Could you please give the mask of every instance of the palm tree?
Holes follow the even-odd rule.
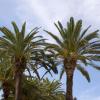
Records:
[[[49,32],[45,30],[49,35],[53,37],[53,39],[58,43],[54,44],[47,44],[49,45],[45,48],[48,50],[52,50],[51,49],[56,53],[56,57],[57,57],[56,61],[59,61],[61,67],[61,65],[63,65],[61,73],[61,78],[64,72],[66,73],[67,80],[66,85],[66,100],[73,100],[73,78],[75,70],[76,69],[78,69],[86,78],[90,83],[90,78],[88,73],[85,67],[86,66],[90,65],[92,67],[100,70],[100,67],[96,66],[94,62],[96,61],[100,61],[100,40],[98,34],[98,30],[94,31],[95,32],[87,33],[87,32],[90,27],[90,26],[84,30],[82,30],[82,20],[78,20],[75,24],[74,18],[72,17],[71,17],[69,22],[67,22],[67,26],[64,28],[62,24],[58,21],[58,24],[55,23],[55,25],[58,30],[60,34],[60,37],[56,35],[53,33]]]
[[[10,89],[12,88],[13,76],[12,75],[13,73],[11,69],[11,65],[10,60],[9,60],[7,55],[5,54],[3,54],[5,53],[1,51],[0,54],[0,80],[1,84],[0,89],[4,90],[3,91],[3,97],[4,99],[2,100],[8,100],[10,93]]]
[[[33,54],[34,50],[38,48],[36,47],[40,47],[41,49],[40,43],[41,45],[44,41],[45,40],[40,37],[42,36],[36,36],[37,32],[38,34],[38,29],[37,27],[32,30],[29,34],[25,34],[25,29],[26,23],[23,24],[22,27],[21,31],[19,31],[18,27],[15,22],[12,22],[13,28],[14,28],[14,32],[10,31],[9,29],[5,27],[1,27],[0,30],[3,34],[4,35],[0,37],[0,50],[1,50],[6,53],[9,57],[10,60],[11,58],[11,63],[13,67],[13,73],[15,81],[15,100],[21,100],[21,91],[22,91],[21,89],[22,85],[21,83],[23,75],[23,73],[27,67],[27,63],[28,63],[30,58]]]

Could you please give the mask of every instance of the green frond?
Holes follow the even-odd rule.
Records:
[[[85,40],[82,40],[78,41],[77,45],[76,49],[77,47],[78,52],[82,52],[80,51],[84,50],[84,48],[86,48],[88,43],[89,42]]]
[[[7,28],[5,27],[1,27],[0,30],[4,35],[4,37],[10,41],[10,42],[15,43],[16,41],[15,42],[15,37],[13,33]]]
[[[62,42],[57,36],[52,33],[45,30],[44,31],[50,35],[50,37],[51,35],[53,39],[56,40],[57,43],[62,47],[63,47],[63,43]]]
[[[100,70],[100,67],[96,66],[91,66],[94,68],[98,70]]]
[[[93,63],[89,63],[90,67],[92,67],[96,69],[96,70],[100,70],[100,66],[97,66],[97,65]]]
[[[64,67],[63,69],[62,67],[60,75],[60,80],[61,80],[65,71]]]
[[[58,21],[59,24],[57,25],[55,22],[54,24],[58,30],[60,34],[63,39],[65,38],[65,34],[64,29],[61,23]],[[59,25],[59,26],[58,27],[58,25]]]
[[[90,48],[95,50],[100,49],[100,40],[96,40],[98,41],[91,42],[89,46]]]
[[[89,59],[93,61],[100,61],[100,55],[96,54],[97,55],[92,55],[88,56]]]
[[[80,20],[76,23],[73,35],[73,40],[74,38],[77,42],[77,39],[80,35],[81,30],[82,26],[82,20]]]
[[[88,64],[87,59],[81,59],[81,61],[86,67]]]
[[[1,48],[4,48],[2,49],[7,50],[7,48],[9,52],[10,48],[13,50],[15,50],[14,44],[13,44],[9,41],[7,39],[1,38],[0,43]]]
[[[26,23],[25,21],[24,24],[22,26],[21,32],[23,39],[25,35]]]
[[[91,26],[89,26],[81,33],[78,41],[80,41],[83,37],[84,39],[84,37],[86,33],[89,29]]]
[[[19,30],[19,29],[15,22],[13,21],[12,23],[14,30],[16,34],[21,32]]]
[[[27,34],[24,40],[25,45],[26,43],[30,43],[30,42],[38,32],[38,28],[34,28],[29,34]]]
[[[72,16],[70,19],[70,29],[73,33],[74,29],[75,26],[73,25],[75,25],[74,20],[74,18]]]
[[[86,51],[85,50],[84,54],[100,54],[100,50],[94,50],[90,49]]]
[[[100,30],[97,30],[93,32],[84,37],[85,40],[89,41],[93,39],[98,38],[98,31]]]
[[[34,71],[32,72],[35,73],[38,78],[39,80],[40,78],[40,77],[39,73],[36,68],[36,65],[32,64],[30,64],[30,68]]]
[[[66,57],[67,55],[67,51],[55,44],[50,44],[44,49],[52,49],[56,51],[57,52],[59,52],[57,53],[63,57]]]
[[[55,25],[56,27],[59,31],[59,32],[63,39],[65,38],[65,35],[64,28],[60,21],[58,21],[58,28],[56,23]]]
[[[88,41],[85,40],[81,40],[78,47],[79,49],[78,52],[80,52],[80,54],[84,54],[87,53],[89,50],[99,50],[99,44],[100,44],[100,40],[95,40],[95,41],[89,43]],[[82,41],[83,41],[83,42]],[[81,43],[82,42],[82,43]]]
[[[77,68],[87,80],[89,83],[90,81],[90,77],[88,73],[84,67],[81,67],[81,65],[77,65]]]
[[[59,28],[60,28],[62,32],[63,30],[63,26],[60,21],[58,21]]]

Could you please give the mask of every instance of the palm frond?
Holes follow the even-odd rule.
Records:
[[[23,39],[25,35],[26,23],[25,21],[24,24],[22,26],[21,32]]]
[[[20,30],[19,29],[15,22],[13,21],[12,23],[14,30],[16,34],[21,32],[18,31]]]
[[[61,70],[60,76],[60,80],[61,80],[65,71],[63,67]]]
[[[100,30],[97,30],[93,32],[84,37],[85,40],[89,41],[93,39],[98,38],[98,31]]]
[[[52,35],[52,39],[53,37],[55,41],[56,39],[56,41],[62,48],[63,44],[62,41],[55,35],[52,33],[45,30],[43,31],[47,32],[51,37]]]
[[[88,73],[85,68],[80,66],[81,65],[77,65],[77,68],[87,80],[89,83],[90,81],[90,77]]]
[[[3,37],[9,40],[10,42],[15,43],[16,42],[14,34],[7,28],[5,27],[1,27],[0,30],[4,35]]]

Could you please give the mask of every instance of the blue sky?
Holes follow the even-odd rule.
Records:
[[[100,5],[100,0],[0,0],[0,26],[6,26],[12,29],[11,25],[11,21],[16,21],[16,22],[19,26],[20,27],[25,20],[27,23],[27,31],[37,26],[42,26],[42,28],[40,31],[40,35],[41,33],[44,37],[49,39],[49,41],[54,42],[51,38],[42,31],[42,29],[46,29],[55,33],[56,34],[58,34],[56,29],[53,24],[53,23],[58,21],[59,20],[65,25],[71,16],[75,17],[76,21],[78,19],[82,19],[83,21],[83,26],[86,27],[89,25],[92,25],[92,27],[90,31],[97,29],[100,29],[100,11],[99,13]],[[89,70],[91,77],[91,83],[88,83],[85,79],[80,73],[80,72],[75,71],[74,86],[74,96],[78,97],[78,100],[100,100],[100,72],[92,69],[93,68],[87,68],[87,70]],[[62,87],[64,90],[66,81],[65,75],[62,80],[63,85]],[[58,79],[58,77],[57,75],[53,77],[57,79]]]

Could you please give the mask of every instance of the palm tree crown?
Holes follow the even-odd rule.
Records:
[[[55,25],[59,32],[61,37],[61,39],[57,36],[52,33],[45,30],[46,32],[54,38],[57,43],[58,44],[49,44],[46,49],[51,48],[56,51],[56,56],[61,59],[65,59],[66,58],[70,59],[72,58],[77,61],[77,65],[76,67],[84,73],[88,73],[84,70],[86,69],[83,69],[82,65],[84,64],[85,65],[91,65],[91,67],[98,69],[100,69],[100,68],[94,65],[93,61],[100,61],[100,41],[98,31],[100,30],[93,31],[95,32],[87,33],[87,32],[90,27],[90,26],[84,30],[82,32],[82,20],[77,21],[77,23],[75,23],[73,17],[71,17],[70,20],[71,21],[67,23],[67,27],[65,29],[62,25],[58,20],[58,26],[56,23]],[[88,76],[87,78],[87,74],[84,74],[88,80],[89,82],[90,80]]]

